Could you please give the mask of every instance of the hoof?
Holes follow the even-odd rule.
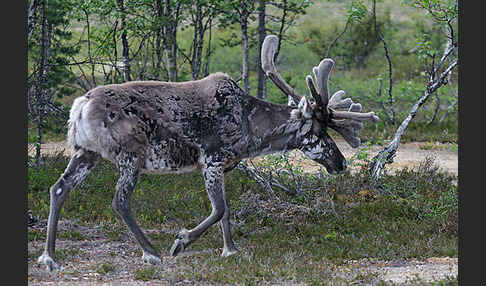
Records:
[[[61,268],[47,253],[43,253],[38,259],[38,263],[40,263],[46,265],[46,269],[51,272],[58,271],[56,270],[61,270]]]
[[[186,229],[182,229],[177,235],[175,240],[171,248],[170,249],[170,255],[173,256],[177,256],[179,253],[184,251],[186,246],[190,244],[189,234],[187,230]]]
[[[238,249],[236,248],[224,248],[222,253],[221,256],[223,257],[227,257],[237,253],[238,251]]]
[[[156,265],[161,264],[161,259],[158,257],[149,253],[143,252],[143,254],[142,258],[144,262],[152,264],[152,265]]]
[[[170,255],[175,257],[176,256],[181,252],[183,252],[185,248],[185,245],[182,239],[176,239],[174,243],[170,249]]]

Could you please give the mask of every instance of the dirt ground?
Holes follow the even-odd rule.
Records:
[[[64,268],[61,272],[53,274],[47,272],[43,265],[39,265],[36,261],[42,251],[44,242],[35,240],[28,243],[28,285],[130,285],[193,285],[192,281],[176,279],[179,265],[176,258],[169,257],[167,253],[162,253],[162,265],[158,267],[164,280],[143,281],[134,279],[134,271],[146,265],[142,262],[141,253],[134,239],[127,234],[127,241],[119,242],[110,240],[104,232],[102,226],[94,228],[87,228],[66,220],[61,220],[59,224],[59,230],[66,229],[81,232],[86,239],[81,241],[57,239],[57,244],[60,249],[74,249],[76,253],[69,253],[69,260],[61,262]],[[458,277],[458,258],[438,257],[424,260],[390,261],[372,261],[368,260],[348,261],[335,275],[342,275],[354,271],[359,271],[376,275],[377,281],[382,280],[391,282],[398,285],[413,281],[431,282],[450,277]],[[428,156],[434,157],[436,163],[445,171],[458,175],[458,158],[457,145],[433,143],[412,142],[400,145],[393,164],[387,165],[387,170],[393,171],[406,167],[412,167],[418,164]],[[353,150],[343,141],[336,142],[347,159],[359,152],[366,153],[370,159],[381,150],[384,146],[363,146]],[[291,155],[293,162],[302,166],[309,172],[316,171],[320,167],[315,163],[302,157],[302,153],[294,151]],[[51,142],[43,145],[42,152],[51,153],[63,152],[69,155],[70,151],[66,149],[65,142]],[[114,266],[115,270],[100,274],[100,266],[104,263],[108,263]],[[32,227],[43,233],[46,231],[46,221],[41,221]],[[36,152],[33,147],[29,145],[28,152]],[[359,168],[359,164],[352,164],[351,169]],[[219,253],[220,249],[207,250]],[[149,232],[162,230],[145,230]],[[288,286],[293,283],[283,283]],[[183,255],[191,255],[190,252]]]
[[[393,163],[387,164],[385,169],[392,173],[397,170],[407,167],[411,168],[418,165],[427,157],[432,157],[442,170],[457,175],[458,173],[458,154],[457,147],[451,144],[437,143],[411,142],[409,143],[400,144]],[[369,146],[363,145],[357,148],[352,148],[344,141],[335,141],[343,154],[348,159],[355,157],[353,163],[349,167],[352,171],[358,169],[363,160],[357,159],[357,153],[362,153],[367,154],[367,158],[371,159],[386,146],[375,145]],[[293,151],[290,156],[292,162],[302,167],[309,172],[317,172],[321,166],[317,163],[308,159],[299,151]]]
[[[198,252],[189,250],[176,257],[170,257],[166,251],[162,251],[161,256],[162,261],[161,265],[156,266],[158,279],[146,281],[139,280],[136,276],[137,270],[152,267],[141,260],[141,252],[135,240],[126,230],[123,234],[124,239],[120,241],[112,241],[103,230],[103,226],[89,227],[79,225],[72,221],[60,219],[58,232],[73,231],[81,233],[85,238],[84,240],[57,239],[57,248],[70,251],[65,258],[59,261],[62,268],[60,272],[49,273],[43,265],[36,263],[37,258],[42,252],[44,245],[44,240],[30,241],[28,245],[28,285],[81,285],[112,286],[123,285],[127,286],[150,285],[193,285],[197,283],[181,277],[176,274],[187,266],[178,260],[182,257],[193,255]],[[373,278],[371,283],[362,283],[358,285],[376,285],[381,280],[398,285],[418,284],[432,282],[451,277],[458,277],[458,259],[446,257],[433,257],[423,260],[415,260],[385,261],[369,259],[353,260],[348,261],[342,266],[333,269],[331,275],[346,280],[351,280],[361,274]],[[31,228],[45,234],[47,221],[43,220]],[[218,257],[221,252],[220,248],[203,250]],[[286,281],[282,281],[267,285],[303,285]],[[113,269],[105,272],[101,271],[104,264],[111,265]],[[159,229],[145,229],[146,233],[168,231]],[[251,254],[244,249],[238,254],[246,257]],[[198,285],[210,285],[197,282]]]

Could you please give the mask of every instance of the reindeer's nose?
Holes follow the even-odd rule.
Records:
[[[341,174],[346,170],[347,166],[346,159],[342,160],[340,166],[339,165],[339,164],[334,167],[335,168],[330,168],[328,169],[328,173],[333,174],[331,175],[336,175]]]

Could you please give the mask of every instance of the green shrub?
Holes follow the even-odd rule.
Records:
[[[135,280],[149,281],[150,280],[158,279],[162,278],[162,275],[159,273],[158,272],[156,267],[152,266],[150,267],[137,269],[135,272],[134,277]]]
[[[375,29],[374,19],[371,13],[366,13],[360,17],[360,19],[354,21],[349,24],[347,30],[333,45],[328,56],[333,58],[339,62],[339,66],[346,69],[355,68],[360,68],[364,66],[367,59],[375,50],[380,42]],[[321,58],[325,56],[329,47],[335,39],[344,29],[344,24],[333,22],[319,27],[310,27],[306,33],[310,41],[309,49]],[[385,17],[377,16],[376,23],[378,30],[384,33],[384,29],[390,26],[390,17],[388,12]]]
[[[310,175],[296,170],[297,179],[311,187],[300,193],[279,191],[276,187],[274,194],[263,188],[237,168],[225,175],[226,192],[231,211],[233,237],[241,252],[237,255],[221,260],[218,247],[223,244],[219,227],[209,228],[191,247],[196,253],[188,258],[181,257],[178,262],[186,265],[185,270],[175,275],[179,278],[211,283],[262,283],[266,281],[289,281],[310,283],[314,281],[329,281],[333,265],[363,258],[385,260],[447,256],[457,257],[458,235],[458,222],[457,177],[440,171],[432,159],[427,159],[419,167],[403,169],[395,174],[384,173],[378,183],[371,181],[365,166],[357,173],[346,172],[336,176],[324,174],[320,176]],[[134,216],[143,228],[151,227],[175,230],[196,225],[210,213],[210,203],[204,188],[203,179],[199,172],[180,175],[155,175],[145,174],[140,177],[132,202]],[[103,224],[103,231],[111,240],[124,241],[129,230],[111,209],[111,201],[116,181],[116,171],[111,163],[103,161],[92,172],[84,183],[67,198],[63,215],[68,219],[76,218],[87,224]],[[30,182],[38,186],[34,189],[29,186],[29,208],[42,219],[46,219],[45,204],[39,204],[39,200],[49,201],[47,189],[52,181],[58,177],[67,163],[67,158],[54,164],[43,164],[41,168],[30,170]],[[165,252],[173,242],[173,232],[160,231],[147,234],[158,251]],[[162,278],[157,267],[142,267],[133,274],[135,279],[145,281]],[[278,166],[292,170],[279,155],[271,155],[267,162],[268,166]],[[33,230],[29,230],[29,241],[44,240],[46,234]],[[73,233],[65,233],[65,239],[76,240],[85,238]],[[97,271],[102,274],[113,270],[112,265],[101,266]],[[61,262],[77,253],[59,252]],[[205,249],[216,250],[211,252],[201,251]]]

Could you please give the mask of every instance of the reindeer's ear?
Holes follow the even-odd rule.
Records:
[[[312,118],[312,110],[311,106],[309,102],[305,96],[303,96],[300,101],[298,105],[298,108],[304,118],[308,119]]]

